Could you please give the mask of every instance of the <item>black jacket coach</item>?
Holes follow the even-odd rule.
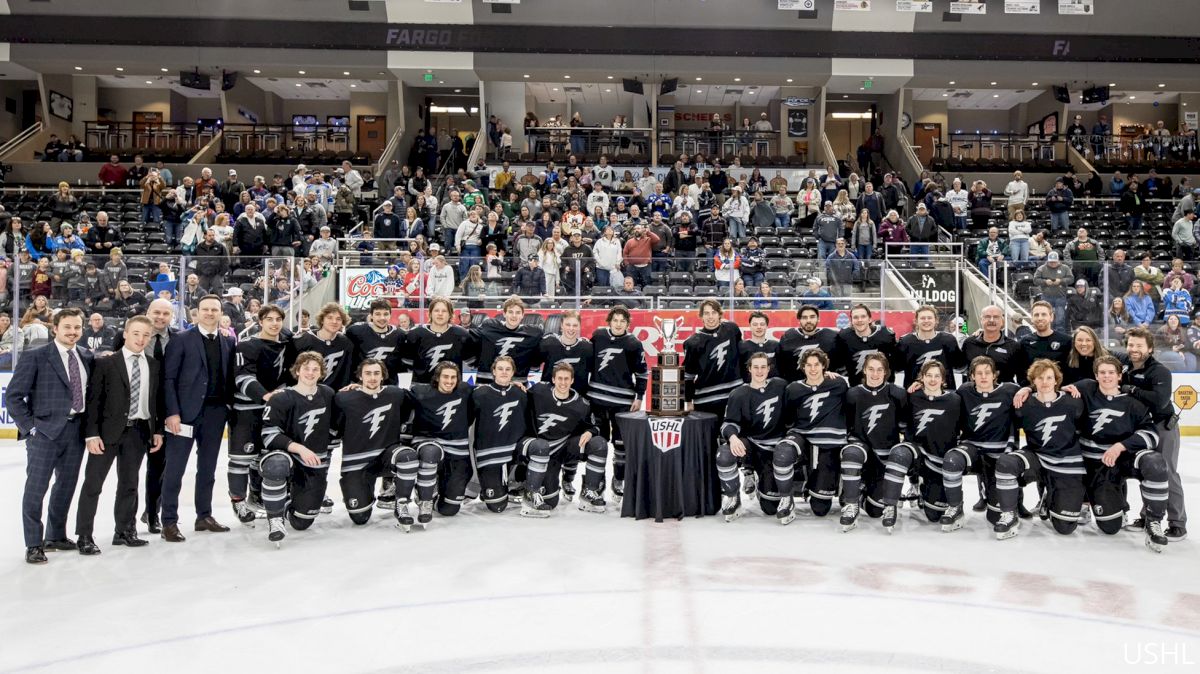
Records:
[[[107,447],[117,447],[126,428],[130,405],[130,382],[123,349],[119,349],[109,355],[96,359],[88,386],[84,428],[84,438],[100,437]],[[150,421],[150,428],[154,434],[161,434],[163,430],[163,390],[161,384],[161,363],[145,353],[150,377],[143,385],[148,385]]]

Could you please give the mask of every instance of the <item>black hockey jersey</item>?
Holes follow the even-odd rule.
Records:
[[[1139,369],[1132,369],[1132,365],[1125,368],[1121,382],[1122,386],[1133,386],[1129,394],[1148,408],[1156,424],[1165,422],[1176,414],[1173,402],[1173,378],[1170,370],[1150,355]]]
[[[766,354],[770,362],[769,377],[778,377],[778,354],[780,350],[780,343],[776,340],[767,339],[761,344],[745,338],[739,345],[739,365],[744,383],[749,383],[751,379],[748,368],[750,358],[755,354],[760,352]]]
[[[587,396],[589,378],[592,367],[593,348],[591,342],[581,336],[570,346],[564,344],[559,334],[550,334],[541,339],[539,360],[543,364],[540,381],[551,382],[553,368],[560,363],[570,364],[574,372],[574,380],[572,388],[583,395]]]
[[[1113,444],[1122,443],[1128,451],[1135,453],[1144,449],[1154,449],[1158,447],[1159,439],[1151,414],[1143,404],[1126,394],[1108,395],[1101,392],[1096,380],[1086,379],[1076,383],[1086,410],[1087,418],[1082,424],[1081,450],[1084,457],[1099,460]]]
[[[408,391],[395,386],[384,386],[378,393],[370,394],[362,390],[341,391],[336,394],[334,425],[342,442],[343,452],[342,473],[362,469],[384,450],[399,443],[402,427],[412,413]]]
[[[1036,453],[1043,468],[1053,473],[1071,475],[1085,475],[1079,439],[1079,432],[1084,424],[1085,410],[1083,401],[1060,391],[1057,398],[1049,403],[1040,402],[1033,394],[1016,413],[1025,438],[1025,447]]]
[[[491,383],[477,385],[472,391],[470,413],[474,429],[474,443],[477,468],[506,463],[510,460],[518,443],[527,436],[528,398],[525,392],[513,383],[504,388]]]
[[[1024,372],[1019,370],[1024,366],[1025,361],[1018,341],[1002,334],[1001,338],[994,342],[986,342],[981,333],[971,336],[964,340],[961,347],[967,367],[974,358],[981,356],[989,357],[996,363],[997,369],[996,382],[1012,382],[1024,379]],[[965,379],[970,379],[969,371]]]
[[[402,358],[406,332],[389,325],[385,333],[378,333],[367,321],[350,325],[346,331],[346,335],[351,341],[354,347],[351,366],[352,373],[356,373],[359,365],[364,360],[371,358],[383,361],[387,369],[388,375],[385,383],[396,384],[398,380],[398,374],[405,369]]]
[[[1015,449],[1017,436],[1013,403],[1013,399],[1018,389],[1017,385],[1010,382],[1003,382],[987,393],[978,392],[974,383],[967,383],[958,388],[957,393],[961,401],[962,442],[967,443],[986,453],[1004,453]]]
[[[294,346],[297,353],[312,351],[316,352],[324,358],[326,373],[322,383],[336,390],[343,388],[353,381],[352,363],[354,346],[350,339],[344,334],[336,334],[332,340],[327,341],[319,337],[315,331],[300,333],[294,340]]]
[[[464,361],[474,356],[474,343],[469,332],[460,326],[450,325],[445,332],[439,333],[434,331],[427,325],[420,325],[405,333],[404,352],[403,358],[413,374],[413,383],[430,383],[433,369],[439,362],[446,361],[454,363],[462,370]]]
[[[957,385],[955,371],[963,369],[966,364],[961,350],[954,336],[945,332],[936,332],[930,340],[922,339],[914,332],[906,335],[899,340],[897,348],[905,376],[903,384],[905,388],[916,382],[921,367],[930,360],[941,362],[947,369],[949,380],[942,385],[949,390]]]
[[[848,387],[847,381],[841,377],[825,378],[818,386],[813,387],[802,381],[794,382],[788,385],[786,402],[789,430],[801,434],[812,444],[822,448],[840,447],[846,444],[847,428],[844,412],[844,402]]]
[[[848,442],[859,443],[872,450],[882,458],[886,458],[892,447],[900,441],[900,433],[906,429],[909,415],[908,408],[908,396],[902,388],[894,384],[886,383],[880,387],[873,389],[863,384],[850,388],[845,395],[844,412],[848,428]]]
[[[743,384],[733,391],[728,400],[723,424],[720,430],[722,437],[727,441],[734,433],[744,442],[768,449],[773,448],[782,438],[787,429],[786,420],[787,382],[780,377],[768,378],[763,388],[756,388],[750,384]]]
[[[544,383],[532,386],[528,392],[529,403],[528,410],[528,435],[547,441],[553,452],[564,446],[571,437],[578,436],[585,432],[591,432],[594,436],[598,432],[592,422],[590,405],[587,400],[573,390],[567,400],[560,400],[556,397],[553,386]]]
[[[268,392],[295,383],[290,371],[296,355],[290,340],[272,341],[254,337],[240,341],[235,348],[234,378],[235,382],[234,410],[261,410],[264,405],[263,396]]]
[[[805,353],[813,348],[820,348],[831,360],[830,369],[837,369],[833,361],[837,347],[837,332],[829,328],[818,328],[813,334],[806,334],[798,328],[789,328],[781,338],[779,344],[778,370],[780,376],[789,382],[803,381],[805,377],[802,360]]]
[[[710,331],[703,328],[697,330],[684,342],[685,399],[693,402],[697,406],[719,406],[723,409],[726,400],[731,391],[742,384],[739,359],[739,349],[742,338],[742,330],[730,321],[722,321],[716,330]]]
[[[414,408],[412,432],[415,444],[426,440],[436,440],[447,454],[459,457],[469,456],[468,442],[470,426],[470,387],[461,381],[451,393],[441,393],[435,384],[413,384],[410,393]]]
[[[1065,369],[1072,345],[1072,341],[1069,335],[1053,330],[1049,336],[1040,336],[1032,332],[1023,336],[1019,339],[1020,353],[1018,360],[1014,365],[1016,372],[1017,381],[1023,385],[1029,385],[1026,375],[1028,367],[1035,361],[1039,359],[1049,359]]]
[[[909,422],[905,437],[924,452],[934,457],[943,457],[946,451],[957,445],[962,401],[956,393],[948,392],[932,397],[928,396],[922,389],[909,394]]]
[[[640,399],[645,395],[648,383],[648,372],[644,346],[630,331],[618,336],[613,335],[608,327],[600,327],[593,334],[591,340],[593,353],[591,375],[589,381],[588,396],[592,404],[603,407],[630,409],[635,399]]]
[[[514,330],[510,330],[505,324],[502,317],[488,318],[477,328],[471,331],[473,338],[479,343],[479,356],[476,364],[478,372],[477,382],[488,382],[492,380],[491,367],[496,357],[506,355],[512,358],[515,364],[514,381],[523,382],[528,378],[529,371],[538,364],[539,348],[544,333],[540,328],[522,323]]]
[[[835,352],[831,357],[834,369],[845,371],[852,387],[863,383],[863,373],[864,360],[869,354],[880,353],[887,357],[892,379],[901,366],[899,359],[895,334],[891,329],[884,326],[878,326],[866,337],[859,336],[851,326],[837,332]]]
[[[268,450],[288,451],[288,446],[293,442],[299,443],[321,458],[323,464],[328,465],[329,448],[333,441],[332,425],[334,392],[332,388],[319,384],[314,395],[308,396],[290,387],[273,395],[265,407],[262,431],[263,445]]]

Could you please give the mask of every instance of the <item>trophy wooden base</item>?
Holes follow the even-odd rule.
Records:
[[[660,353],[658,364],[651,369],[650,414],[661,416],[687,416],[684,392],[684,370],[679,364],[679,354],[673,351]]]

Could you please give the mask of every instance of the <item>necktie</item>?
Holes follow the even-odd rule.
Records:
[[[129,418],[132,419],[137,415],[140,409],[141,377],[141,354],[134,354],[130,357],[131,361],[130,386],[130,397]]]
[[[164,350],[163,346],[162,335],[156,335],[155,338],[154,354],[154,358],[159,361],[162,361],[164,356]]]
[[[84,407],[84,402],[81,373],[77,356],[73,349],[68,351],[68,373],[71,392],[71,407],[77,413],[83,411]]]

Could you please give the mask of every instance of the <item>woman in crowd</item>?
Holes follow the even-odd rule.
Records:
[[[714,273],[719,290],[728,290],[731,282],[738,278],[737,270],[741,267],[741,258],[734,247],[732,239],[726,238],[714,256],[713,263]]]
[[[74,222],[80,208],[78,199],[72,194],[70,186],[66,181],[58,182],[58,191],[47,198],[45,206],[51,213],[51,224],[56,226],[62,222]]]
[[[802,188],[796,198],[798,213],[800,219],[799,228],[805,232],[810,232],[817,215],[822,211],[821,196],[814,179],[806,179]]]
[[[1140,281],[1134,281],[1125,297],[1125,305],[1131,321],[1131,326],[1148,326],[1157,318],[1157,309],[1154,300],[1145,290],[1146,284]]]
[[[484,280],[481,267],[477,264],[472,264],[468,270],[466,276],[459,286],[459,292],[467,301],[468,308],[475,309],[480,309],[484,307],[485,301],[484,297],[487,293],[487,285]]]
[[[1032,230],[1031,225],[1026,219],[1025,212],[1021,210],[1016,212],[1013,219],[1008,224],[1009,251],[1011,261],[1020,266],[1024,266],[1029,261],[1029,241]]]
[[[879,243],[880,238],[877,225],[871,220],[869,211],[865,208],[860,211],[858,218],[854,220],[847,240],[853,243],[857,257],[861,260],[867,260],[871,259],[875,246]]]
[[[847,180],[845,187],[849,200],[856,202],[863,191],[863,184],[857,173],[852,173]]]
[[[1126,329],[1133,326],[1132,320],[1126,307],[1125,301],[1124,297],[1119,296],[1112,299],[1107,318],[1107,323],[1109,328],[1118,340],[1123,339]]]
[[[1185,327],[1189,324],[1193,305],[1191,293],[1183,288],[1184,281],[1179,275],[1170,279],[1170,287],[1163,294],[1163,312],[1164,318],[1168,319],[1174,316],[1178,318],[1180,323]]]
[[[1181,322],[1179,314],[1169,314],[1155,336],[1155,353],[1164,364],[1174,371],[1183,371],[1190,372],[1196,370],[1197,360],[1193,342],[1190,338],[1188,328]]]
[[[557,247],[554,239],[550,238],[543,241],[538,251],[538,262],[546,278],[546,297],[555,297],[560,278],[560,272],[561,262],[560,251]]]
[[[43,257],[51,256],[53,252],[52,247],[52,241],[53,237],[51,227],[48,222],[40,222],[31,229],[29,234],[25,239],[25,245],[26,249],[30,254],[31,259],[35,263]]]
[[[908,243],[910,240],[904,221],[900,219],[898,212],[895,210],[890,210],[879,225],[878,230],[878,237],[880,244],[884,245],[886,250],[886,244],[897,244]],[[904,250],[902,247],[893,247],[892,250],[898,253]]]
[[[1036,266],[1044,263],[1047,257],[1052,250],[1050,243],[1046,239],[1046,232],[1042,229],[1029,240],[1029,248],[1028,257],[1030,264]]]
[[[973,229],[986,229],[992,208],[992,194],[983,180],[976,180],[972,185],[971,192],[968,199]]]

